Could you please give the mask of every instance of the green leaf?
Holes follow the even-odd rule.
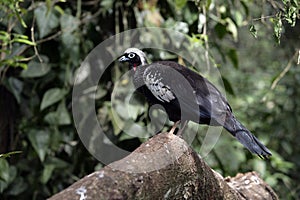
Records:
[[[8,162],[4,159],[0,158],[0,193],[2,193],[13,181],[16,177],[17,173],[17,170],[15,166],[10,166]]]
[[[53,125],[57,125],[58,124],[58,120],[57,113],[55,112],[51,112],[47,113],[48,114],[44,117],[44,121],[48,123],[49,124]]]
[[[65,101],[62,101],[59,105],[57,109],[58,123],[60,125],[67,125],[71,124],[71,119],[68,111],[65,104]]]
[[[236,69],[238,69],[238,60],[237,51],[234,49],[230,49],[227,54],[233,64]]]
[[[49,180],[50,179],[54,169],[55,169],[55,165],[51,164],[48,164],[44,166],[44,169],[40,178],[40,181],[44,184],[46,184]]]
[[[64,15],[65,12],[64,11],[60,6],[56,5],[55,4],[54,9],[62,15]]]
[[[187,1],[188,0],[175,0],[175,5],[177,9],[181,9],[186,5]]]
[[[78,27],[80,23],[80,22],[77,18],[73,16],[68,14],[65,14],[60,17],[60,25],[62,28],[63,33],[70,33],[78,29]]]
[[[242,1],[240,1],[241,4],[243,8],[247,18],[249,15],[249,7],[247,6],[249,6],[246,2]]]
[[[122,141],[122,140],[131,139],[135,137],[141,138],[145,138],[147,136],[147,132],[144,130],[143,126],[140,125],[136,123],[132,122],[127,123],[123,129],[124,133],[121,135],[119,140]]]
[[[65,105],[65,103],[63,100],[59,105],[56,111],[55,112],[51,112],[46,115],[44,119],[47,123],[54,125],[67,125],[71,124],[71,119],[68,111]]]
[[[254,160],[253,161],[254,170],[259,173],[262,177],[264,177],[266,173],[266,162],[263,160],[256,159]]]
[[[104,9],[106,11],[111,11],[113,9],[114,1],[108,0],[102,0],[100,3],[102,9]]]
[[[254,25],[252,25],[254,24],[250,25],[249,30],[253,37],[256,38],[257,38],[257,31]]]
[[[243,22],[244,18],[242,13],[240,11],[236,11],[234,14],[234,18],[236,23],[238,27],[242,27],[243,26]]]
[[[215,28],[214,26],[215,32],[220,39],[222,39],[227,33],[226,26],[220,23],[216,24]]]
[[[59,20],[57,16],[56,16],[51,8],[48,10],[47,6],[44,4],[43,4],[34,10],[34,14],[36,18],[39,34],[39,38],[42,38],[49,34],[56,28],[59,26]]]
[[[183,12],[184,20],[185,21],[190,25],[194,23],[197,19],[198,21],[198,15],[199,17],[198,13],[194,12],[193,12],[186,6],[185,6],[182,11]]]
[[[283,1],[285,5],[285,19],[293,28],[296,24],[297,18],[297,16],[299,12],[300,7],[299,6],[297,0],[292,0],[288,1]]]
[[[0,39],[2,43],[2,45],[7,45],[10,41],[10,34],[4,31],[0,31]]]
[[[40,108],[40,110],[42,110],[56,103],[62,99],[66,95],[67,91],[63,89],[57,88],[53,88],[46,91],[46,92],[43,97],[42,100]]]
[[[229,81],[223,76],[222,75],[222,80],[226,91],[230,93],[231,95],[235,95],[234,91]]]
[[[21,92],[23,91],[23,87],[24,83],[18,79],[11,77],[8,80],[8,85],[9,89],[13,94],[19,104],[21,101]]]
[[[42,130],[36,130],[32,129],[28,134],[28,137],[31,144],[35,151],[38,155],[42,163],[45,159],[46,154],[49,147],[50,137],[49,132]]]
[[[4,159],[0,159],[0,180],[2,180],[6,182],[9,180],[9,166],[8,162]]]
[[[238,41],[238,32],[237,27],[231,18],[226,18],[225,21],[227,22],[227,26],[226,29],[231,33],[233,38],[235,42]]]
[[[282,31],[282,23],[281,16],[279,13],[274,20],[273,18],[274,28],[274,35],[277,43],[280,44],[280,40]]]
[[[123,127],[124,127],[124,120],[121,119],[119,115],[118,110],[117,108],[110,108],[108,114],[110,120],[111,118],[112,127],[113,125],[114,134],[117,135],[121,132]],[[108,102],[105,103],[109,104]]]
[[[49,165],[53,165],[58,169],[67,168],[69,165],[70,164],[65,161],[56,157],[50,157],[48,158],[47,159],[46,164]]]
[[[24,28],[27,28],[27,26],[25,22],[21,16],[20,15],[18,11],[15,11],[14,13],[17,17],[21,24]],[[19,4],[15,4],[17,5]],[[20,6],[16,6],[18,7]],[[18,9],[19,11],[19,8]]]
[[[36,45],[36,44],[28,39],[28,36],[20,34],[11,34],[15,37],[10,41],[13,42],[17,42],[27,44],[32,46]]]
[[[37,45],[33,42],[29,40],[23,39],[16,38],[18,39],[13,39],[12,42],[17,42],[22,43],[33,46],[35,45]]]
[[[209,9],[212,3],[212,0],[206,0],[206,6],[205,4],[206,10],[210,10]]]
[[[21,77],[26,78],[33,78],[40,77],[45,75],[49,72],[51,68],[49,64],[47,63],[42,63],[35,61],[30,61],[28,64],[27,69],[23,70],[21,73]]]
[[[80,23],[80,21],[76,18],[74,16],[65,14],[66,15],[61,16],[60,21],[60,25],[62,28],[62,33],[61,40],[62,38],[62,43],[64,46],[64,52],[61,52],[69,56],[71,60],[75,62],[77,59],[80,53],[80,47],[79,49],[80,40],[77,33],[78,33],[78,27]]]
[[[11,156],[12,155],[22,153],[22,151],[15,151],[11,152],[2,154],[0,154],[0,158],[7,158]]]
[[[19,177],[18,175],[14,181],[14,183],[10,185],[10,190],[9,188],[8,194],[11,195],[15,196],[20,194],[25,191],[28,187],[28,184],[25,182],[23,177]]]

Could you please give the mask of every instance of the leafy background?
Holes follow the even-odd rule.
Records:
[[[263,161],[252,155],[226,133],[222,135],[214,149],[205,159],[210,166],[225,176],[233,176],[237,173],[255,170],[259,172],[264,180],[273,187],[280,197],[286,199],[300,199],[300,156],[300,148],[298,144],[300,111],[299,104],[300,92],[299,53],[300,47],[299,4],[297,0],[266,1],[250,0],[239,1],[235,0],[226,1],[212,0],[202,1],[172,0],[132,0],[126,1],[96,0],[78,1],[72,0],[40,1],[2,0],[0,4],[0,39],[1,43],[0,62],[0,154],[0,191],[1,199],[44,199],[58,192],[82,177],[103,166],[91,156],[81,143],[74,127],[71,112],[71,98],[74,75],[83,60],[92,49],[110,36],[132,28],[154,26],[174,29],[188,35],[192,45],[205,48],[207,58],[221,71],[228,98],[238,118],[264,142],[273,151],[273,157],[268,161]],[[109,104],[115,80],[123,73],[116,63],[112,67],[107,73],[106,79],[98,86],[97,107],[99,119],[112,141],[124,149],[133,150],[144,140],[126,136],[113,122]],[[131,116],[131,120],[144,125],[148,122],[146,105],[140,103],[133,107],[136,115]],[[182,60],[173,56],[148,51],[151,60],[167,59]],[[193,149],[199,150],[202,139],[201,133],[193,143]]]

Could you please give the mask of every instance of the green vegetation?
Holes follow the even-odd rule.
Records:
[[[252,155],[227,134],[223,134],[211,153],[205,158],[210,166],[225,176],[233,176],[237,173],[255,170],[272,186],[281,198],[288,199],[297,199],[300,195],[300,148],[297,138],[299,134],[300,99],[300,37],[299,14],[300,6],[297,0],[266,1],[252,0],[233,0],[229,1],[209,0],[205,1],[169,0],[144,0],[124,2],[120,0],[72,1],[57,0],[33,1],[11,0],[2,0],[0,5],[0,121],[0,199],[44,199],[65,188],[72,183],[102,166],[83,146],[77,134],[72,118],[71,106],[74,75],[81,63],[91,50],[107,38],[123,31],[139,27],[155,26],[177,30],[187,35],[194,47],[203,47],[206,51],[205,58],[220,70],[227,93],[227,97],[239,119],[272,150],[273,156],[270,161],[264,161]],[[116,80],[125,71],[115,63],[107,72],[106,79],[101,81],[97,93],[97,108],[101,123],[111,140],[122,148],[131,150],[138,146],[140,140],[129,137],[116,126],[110,110],[111,91]],[[132,107],[136,114],[130,117],[132,122],[145,125],[149,122],[147,110],[142,103]],[[170,54],[160,54],[148,51],[151,60],[167,59],[182,60]],[[192,145],[195,150],[199,150],[203,135],[199,134]],[[132,126],[131,131],[140,131]],[[127,120],[130,116],[120,116]]]

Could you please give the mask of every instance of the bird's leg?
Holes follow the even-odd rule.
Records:
[[[180,120],[178,120],[178,121],[174,123],[174,124],[169,132],[169,134],[174,134],[175,129],[176,129],[178,124],[180,124]]]
[[[178,131],[177,134],[177,136],[182,137],[183,132],[188,122],[188,120],[185,120],[182,124],[182,125]]]

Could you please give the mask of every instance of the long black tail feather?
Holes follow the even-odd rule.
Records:
[[[224,128],[228,130],[232,135],[236,137],[238,141],[244,145],[250,152],[257,154],[260,158],[265,159],[266,159],[272,155],[271,151],[259,141],[256,137],[233,116],[232,115],[229,119],[227,118],[225,125],[224,123]]]
[[[236,132],[235,136],[247,149],[253,153],[257,154],[260,157],[266,159],[270,156],[272,155],[272,154],[269,149],[262,144],[255,136],[248,131],[238,131],[240,132]]]

